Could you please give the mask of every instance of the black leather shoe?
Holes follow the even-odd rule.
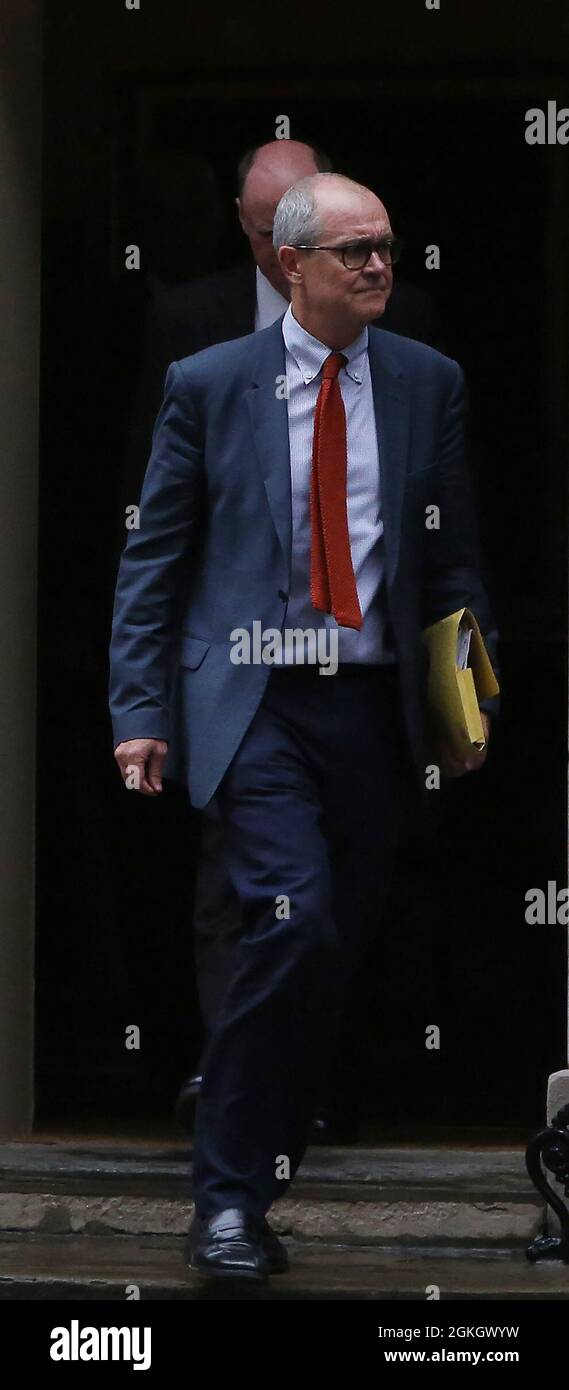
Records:
[[[175,1105],[175,1115],[182,1128],[188,1133],[192,1135],[195,1115],[195,1104],[200,1093],[203,1077],[195,1074],[182,1083]]]
[[[271,1258],[267,1249],[264,1223],[251,1218],[240,1209],[228,1208],[205,1220],[195,1217],[189,1232],[187,1247],[188,1261],[190,1268],[203,1277],[266,1282],[271,1269]]]

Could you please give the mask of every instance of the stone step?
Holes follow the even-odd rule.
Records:
[[[488,1145],[473,1148],[411,1145],[309,1149],[288,1195],[274,1205],[269,1219],[279,1233],[298,1241],[340,1242],[346,1245],[446,1245],[522,1247],[544,1230],[544,1204],[526,1174],[523,1145],[506,1148]],[[192,1219],[190,1141],[155,1142],[38,1140],[0,1142],[0,1234],[32,1232],[55,1235],[184,1236]]]
[[[434,1300],[433,1319],[436,1323],[436,1300],[559,1300],[569,1298],[569,1267],[550,1261],[531,1265],[523,1253],[476,1247],[466,1253],[463,1249],[347,1247],[336,1244],[308,1244],[286,1241],[292,1266],[287,1274],[271,1277],[269,1287],[240,1289],[230,1294],[227,1286],[207,1285],[187,1268],[184,1255],[185,1242],[179,1237],[83,1236],[33,1235],[14,1237],[0,1236],[0,1300],[102,1300],[123,1301],[127,1299],[201,1301],[205,1299],[254,1298],[277,1300]]]

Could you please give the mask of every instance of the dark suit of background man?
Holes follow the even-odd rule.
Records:
[[[165,374],[170,363],[212,345],[268,327],[287,309],[291,288],[282,270],[272,240],[274,212],[281,196],[298,178],[333,168],[327,154],[298,141],[276,140],[248,152],[239,163],[237,207],[242,228],[249,241],[253,258],[227,271],[203,277],[196,282],[163,286],[148,323],[144,366],[137,389],[130,434],[128,477],[124,503],[138,497],[142,480],[141,461],[146,461],[153,423],[161,401]],[[241,926],[239,903],[224,863],[221,825],[214,801],[201,818],[201,842],[196,889],[194,939],[197,978],[201,1012],[208,1034],[219,1012]],[[356,1021],[348,1012],[338,1040],[338,1047],[311,1134],[312,1142],[345,1142],[356,1135],[358,1066]],[[397,280],[386,303],[381,326],[443,349],[437,312],[431,295]],[[190,1129],[201,1078],[199,1074],[183,1084],[178,1101],[178,1116]]]
[[[141,498],[140,528],[129,533],[117,580],[111,651],[110,699],[116,759],[125,780],[134,765],[142,794],[156,796],[174,763],[183,764],[192,802],[202,808],[216,795],[223,824],[228,870],[240,901],[243,925],[228,984],[204,1057],[204,1080],[197,1104],[193,1175],[195,1214],[189,1238],[190,1267],[204,1274],[264,1279],[285,1266],[286,1253],[265,1220],[268,1209],[287,1189],[301,1160],[350,980],[378,920],[394,846],[404,765],[411,754],[422,782],[427,759],[422,627],[465,604],[475,611],[494,661],[497,635],[481,579],[475,519],[463,455],[463,378],[459,365],[424,345],[368,326],[382,313],[390,286],[393,237],[387,211],[372,192],[333,173],[304,178],[282,197],[274,217],[274,242],[293,294],[288,310],[272,327],[171,364]],[[289,638],[298,629],[340,639],[338,674],[323,676]],[[254,622],[281,635],[285,646],[273,648],[273,664],[234,661],[236,628],[251,634]],[[439,762],[455,776],[483,764],[486,749],[460,764],[442,747]],[[440,529],[425,527],[426,507],[440,507]]]

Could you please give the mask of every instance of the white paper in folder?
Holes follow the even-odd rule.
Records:
[[[467,669],[472,633],[472,628],[464,626],[460,626],[458,631],[457,648],[457,666],[459,670],[463,670]]]

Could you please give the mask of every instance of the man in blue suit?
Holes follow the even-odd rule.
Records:
[[[302,1157],[347,987],[378,923],[395,842],[403,779],[411,763],[423,783],[428,752],[425,709],[426,677],[421,628],[464,605],[474,610],[495,665],[497,636],[480,574],[476,522],[463,456],[464,381],[458,364],[425,345],[369,327],[388,301],[396,249],[387,211],[374,193],[338,175],[322,173],[302,179],[282,196],[274,220],[274,243],[291,289],[291,305],[280,321],[256,334],[213,347],[170,366],[141,498],[140,525],[131,531],[119,568],[111,648],[111,703],[115,756],[126,783],[151,796],[160,793],[163,775],[185,775],[193,805],[202,809],[215,794],[224,825],[228,868],[242,907],[243,930],[219,1019],[208,1044],[194,1139],[194,1218],[189,1243],[191,1267],[204,1274],[262,1279],[286,1266],[286,1254],[265,1220],[270,1204],[286,1191]],[[486,750],[460,764],[442,747],[437,758],[448,776],[481,767]]]

